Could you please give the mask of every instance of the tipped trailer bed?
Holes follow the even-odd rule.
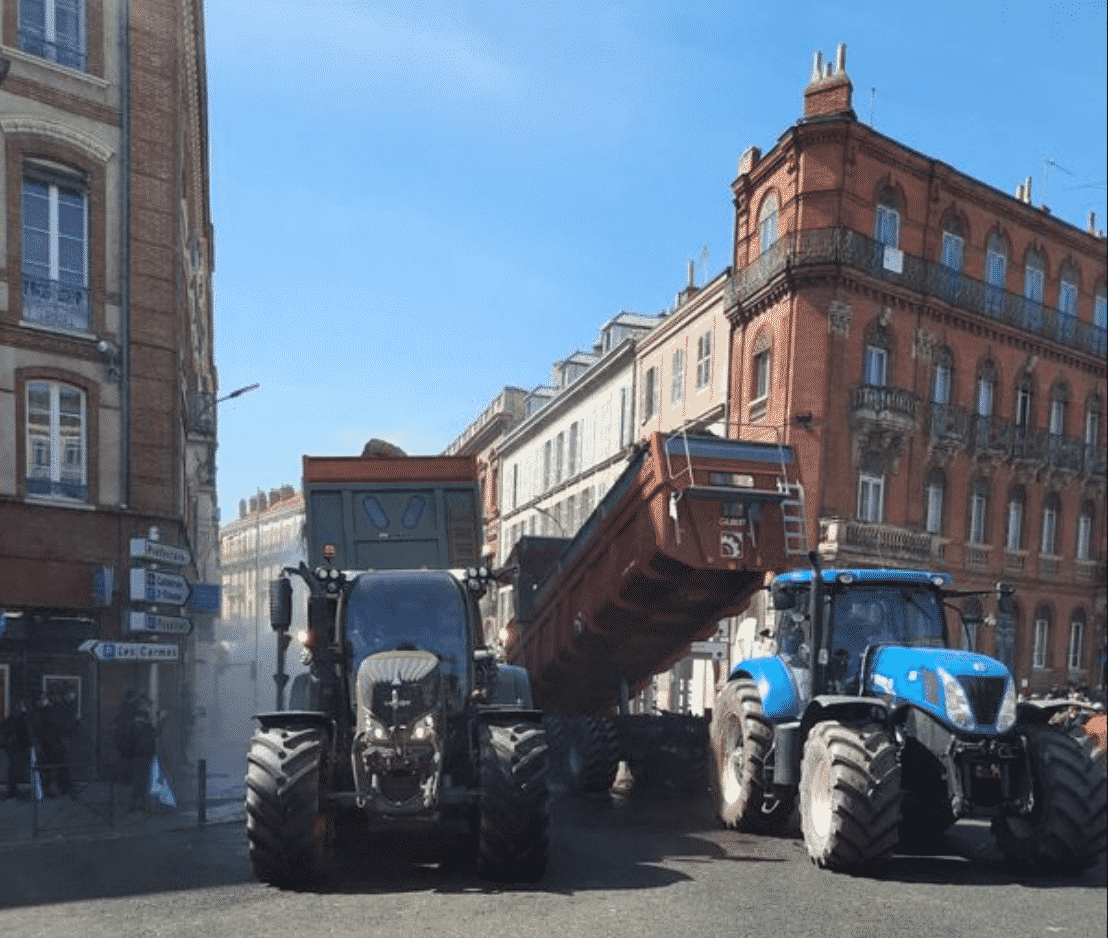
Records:
[[[572,539],[522,537],[507,560],[514,584],[515,615],[508,629],[507,658],[530,671],[535,704],[545,711],[584,716],[606,715],[618,705],[622,692],[635,693],[686,654],[692,642],[712,637],[719,619],[740,612],[770,574],[783,572],[807,551],[802,486],[794,452],[785,445],[655,432],[635,451],[625,470]]]

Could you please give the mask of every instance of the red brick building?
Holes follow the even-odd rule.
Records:
[[[800,117],[764,156],[755,146],[744,153],[733,189],[736,206],[732,301],[730,434],[754,435],[780,425],[803,459],[810,536],[830,564],[948,569],[960,588],[990,590],[1001,580],[1016,586],[1015,617],[1000,613],[994,596],[982,596],[978,647],[1011,665],[1025,694],[1076,681],[1101,684],[1105,638],[1105,564],[1106,244],[1103,234],[1074,227],[1031,201],[1030,180],[1012,196],[861,124],[850,106],[852,91],[842,46],[835,65],[816,60]]]
[[[5,3],[0,21],[0,133],[4,195],[0,202],[0,532],[0,716],[56,684],[75,689],[83,720],[75,757],[81,762],[112,760],[110,722],[125,688],[148,694],[169,717],[160,745],[166,759],[183,755],[192,719],[192,644],[203,623],[188,636],[134,612],[182,613],[130,601],[129,570],[147,563],[130,558],[130,539],[159,536],[161,544],[187,552],[191,560],[173,571],[193,581],[216,582],[218,565],[214,478],[216,375],[213,361],[210,277],[213,264],[208,182],[205,67],[202,0],[45,0],[39,3]],[[163,664],[146,660],[98,662],[79,646],[90,640],[158,645]],[[135,631],[135,622],[159,626]]]

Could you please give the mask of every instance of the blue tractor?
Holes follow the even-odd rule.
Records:
[[[1072,871],[1089,867],[1105,846],[1105,757],[1086,737],[1066,732],[1049,721],[1059,707],[1018,701],[1014,680],[1002,663],[971,651],[957,650],[947,627],[947,599],[975,594],[953,590],[949,574],[887,569],[823,569],[812,554],[813,568],[777,576],[772,585],[777,654],[738,661],[718,696],[709,731],[716,771],[714,793],[718,814],[727,827],[766,833],[782,829],[798,805],[808,855],[821,867],[846,871],[881,863],[901,844],[915,848],[937,838],[960,817],[991,818],[997,846],[1008,859],[1043,869]],[[997,584],[1001,607],[1011,603],[1011,591]]]

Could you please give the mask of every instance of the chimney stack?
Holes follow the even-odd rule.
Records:
[[[812,70],[808,86],[804,90],[804,119],[840,115],[856,119],[852,106],[852,83],[846,72],[846,50],[845,43],[840,43],[837,49],[835,63],[828,62],[824,70],[822,52],[817,51],[814,56]]]

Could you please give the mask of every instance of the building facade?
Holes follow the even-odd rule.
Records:
[[[82,719],[75,759],[85,764],[112,761],[110,723],[126,688],[147,694],[167,718],[159,746],[165,761],[186,756],[193,722],[194,641],[210,627],[210,617],[131,600],[130,570],[155,567],[194,582],[214,582],[218,563],[214,472],[216,379],[212,343],[212,229],[209,209],[205,62],[202,0],[41,0],[34,2],[4,2],[0,30],[0,144],[3,149],[0,298],[0,608],[5,626],[0,637],[0,716],[58,686],[75,690]],[[134,539],[169,548],[132,558]]]
[[[985,618],[975,643],[1011,667],[1024,694],[1076,682],[1101,683],[1105,640],[1105,456],[1106,252],[1104,234],[1072,226],[1031,201],[1029,180],[1012,196],[860,124],[851,107],[852,87],[841,46],[836,64],[824,65],[818,56],[804,96],[804,114],[764,156],[753,146],[743,155],[733,188],[736,208],[731,301],[730,434],[746,436],[761,426],[781,428],[800,456],[807,496],[808,528],[826,561],[838,565],[921,567],[951,571],[959,587],[991,593],[1000,580],[1016,586],[1016,614],[1000,611],[994,595],[968,599]]]
[[[276,709],[277,640],[269,621],[269,582],[280,577],[285,567],[297,567],[306,557],[304,496],[290,484],[266,493],[260,492],[239,504],[238,517],[220,527],[221,616],[214,629],[212,645],[198,671],[198,686],[204,705],[206,723],[202,731],[212,753],[228,750],[239,761],[254,729],[252,714]],[[293,576],[293,623],[288,632],[293,639],[286,656],[286,674],[297,674],[305,670],[300,658],[302,649],[294,637],[306,628],[307,590],[300,578]],[[287,706],[288,690],[286,685],[284,697]]]

